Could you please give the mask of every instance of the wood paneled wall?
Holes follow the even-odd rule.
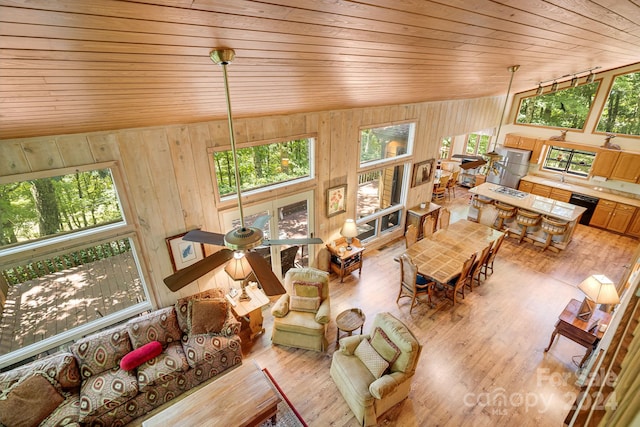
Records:
[[[221,120],[187,125],[120,130],[107,132],[0,141],[0,177],[115,160],[125,181],[124,195],[133,209],[133,218],[129,218],[138,228],[146,280],[156,306],[170,305],[179,297],[212,287],[223,275],[210,274],[174,294],[166,288],[161,280],[173,272],[164,238],[198,227],[208,230],[221,232],[220,212],[235,208],[235,203],[217,204],[214,195],[213,179],[208,152],[211,148],[229,146],[228,121]],[[412,104],[252,118],[234,119],[234,126],[238,145],[264,140],[285,139],[299,135],[313,135],[316,139],[316,178],[313,182],[273,191],[265,195],[248,197],[245,203],[249,204],[268,198],[276,198],[302,190],[315,189],[315,234],[325,240],[336,237],[340,227],[347,217],[355,217],[355,194],[359,153],[358,136],[361,127],[387,124],[392,122],[413,121],[417,123],[413,162],[437,157],[441,138],[496,126],[504,97],[491,97],[466,100]],[[324,200],[327,187],[348,183],[348,208],[345,214],[326,219]],[[409,190],[407,207],[429,199],[432,185],[427,184]],[[403,230],[397,230],[374,244],[379,245],[400,235]]]

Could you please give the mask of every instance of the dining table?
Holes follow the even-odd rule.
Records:
[[[485,225],[464,219],[460,219],[447,227],[436,231],[430,238],[423,238],[412,245],[405,251],[417,266],[419,273],[440,283],[446,283],[454,279],[461,274],[463,263],[474,253],[478,253],[490,245],[504,233]]]
[[[439,186],[440,182],[440,178],[445,177],[449,177],[449,179],[452,175],[452,172],[440,169],[437,169],[434,174],[434,186]]]

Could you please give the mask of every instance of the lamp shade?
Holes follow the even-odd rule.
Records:
[[[233,280],[237,281],[246,279],[252,271],[251,267],[248,262],[246,258],[242,252],[236,251],[234,254],[233,259],[230,260],[225,267],[225,271]]]
[[[358,234],[356,225],[354,220],[352,219],[347,219],[344,224],[340,232],[343,237],[348,238],[352,238],[357,236]]]
[[[579,284],[578,287],[587,297],[597,304],[617,304],[620,300],[617,291],[613,282],[604,275],[592,275]]]

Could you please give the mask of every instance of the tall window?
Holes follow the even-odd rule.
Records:
[[[526,124],[574,129],[583,129],[586,120],[592,106],[595,95],[599,85],[599,81],[588,84],[583,84],[576,87],[571,87],[537,96],[529,97],[522,99],[516,123],[521,124]]]
[[[640,135],[640,72],[635,72],[615,77],[611,90],[597,126],[596,130],[602,132],[608,132],[631,135]]]
[[[295,140],[265,144],[237,149],[238,164],[242,191],[263,190],[273,186],[300,181],[311,178],[313,174],[312,166],[313,138],[304,138]],[[213,152],[216,181],[220,197],[223,198],[235,195],[236,190],[233,158],[231,150]]]
[[[441,139],[440,155],[440,159],[449,159],[451,155],[451,147],[452,137],[445,137]]]
[[[399,227],[402,216],[408,171],[408,164],[402,160],[412,153],[415,123],[410,123],[373,128],[362,129],[360,135],[360,172],[358,176],[358,184],[356,202],[358,236],[360,240],[372,239],[383,233]]]
[[[0,367],[14,363],[65,343],[93,331],[123,320],[151,308],[137,260],[135,230],[126,220],[114,177],[114,164],[107,164],[97,170],[94,166],[59,170],[55,176],[25,175],[21,178],[9,177],[0,178],[0,222],[2,226],[0,236],[0,301],[4,302],[0,325]]]
[[[466,146],[465,150],[466,154],[475,155],[481,155],[487,152],[491,136],[489,135],[477,133],[473,133],[468,135]]]
[[[552,146],[548,149],[547,155],[543,164],[543,169],[560,172],[582,177],[587,177],[594,160],[596,153],[587,151],[577,150],[562,147]]]

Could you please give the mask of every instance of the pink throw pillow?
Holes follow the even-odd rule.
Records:
[[[120,368],[126,371],[131,370],[156,357],[162,353],[162,344],[158,341],[152,341],[135,350],[132,351],[123,357],[120,362]]]

